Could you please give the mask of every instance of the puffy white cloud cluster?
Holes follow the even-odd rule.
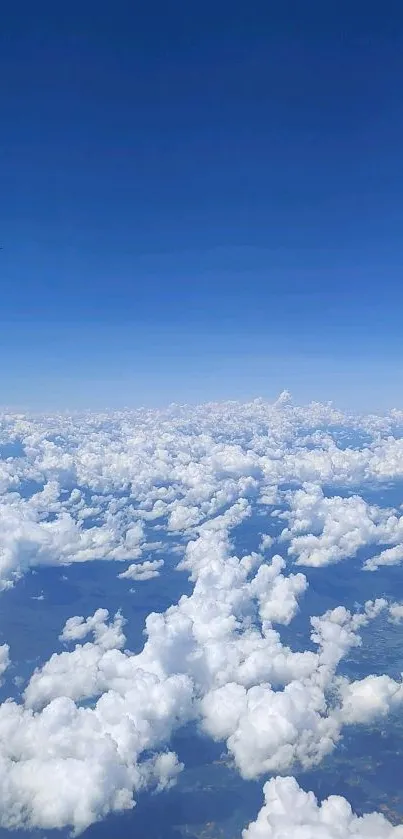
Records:
[[[111,500],[102,514],[100,507],[86,506],[79,490],[74,489],[65,500],[61,500],[61,487],[57,481],[45,483],[43,489],[26,498],[14,492],[0,496],[0,588],[7,588],[13,580],[35,565],[60,564],[88,561],[94,559],[132,559],[141,555],[144,529],[141,521],[130,522],[131,508],[115,510],[116,502]],[[102,524],[84,527],[85,520],[94,515],[102,515]]]
[[[5,414],[0,417],[0,443],[19,442],[24,456],[0,459],[0,581],[4,588],[32,565],[103,559],[138,560],[148,549],[143,526],[163,526],[172,532],[187,533],[242,498],[259,500],[261,504],[275,504],[280,499],[290,504],[290,551],[301,563],[318,564],[343,558],[363,544],[380,543],[383,526],[390,530],[386,543],[394,546],[378,558],[378,564],[401,561],[402,528],[397,519],[387,524],[388,513],[366,504],[357,495],[349,499],[321,497],[321,484],[350,487],[401,479],[403,475],[403,440],[395,434],[403,423],[397,411],[386,417],[355,417],[343,415],[330,406],[313,404],[305,408],[294,407],[288,397],[270,405],[259,399],[247,405],[228,403],[190,408],[173,407],[163,413],[143,410],[110,414],[39,417]],[[278,488],[288,483],[309,485],[297,493],[284,496]],[[349,446],[343,441],[357,438],[358,444]]]
[[[160,570],[164,564],[164,560],[160,559],[161,560],[147,560],[142,563],[133,563],[123,572],[118,575],[120,579],[127,579],[141,581],[145,581],[159,576]]]
[[[399,706],[403,701],[403,681],[397,681],[386,675],[371,675],[348,684],[340,682],[340,690],[342,701],[340,716],[343,722],[351,724],[358,723],[370,723],[378,717],[386,716],[392,708]]]
[[[68,621],[61,636],[66,641],[81,639],[89,632],[94,633],[94,642],[76,646],[75,651],[52,656],[42,669],[34,674],[26,690],[23,704],[9,701],[0,705],[0,824],[8,828],[38,826],[48,828],[72,825],[78,832],[113,810],[121,810],[133,807],[133,792],[151,784],[161,790],[172,783],[181,767],[176,756],[166,748],[172,729],[192,716],[193,682],[185,675],[177,674],[160,677],[155,673],[132,665],[135,659],[119,649],[124,642],[120,615],[108,626],[106,610],[99,610],[90,619],[74,618]],[[78,702],[92,697],[95,701],[89,705]],[[146,749],[151,756],[142,759]]]
[[[287,553],[297,558],[297,564],[316,567],[322,566],[355,556],[361,547],[372,544],[401,542],[403,538],[403,516],[399,515],[393,510],[366,503],[359,494],[348,497],[332,496],[326,498],[319,484],[304,484],[302,488],[288,494],[289,502],[289,510],[282,516],[288,518],[289,526],[282,531],[280,540],[291,542]],[[403,547],[399,545],[384,551],[378,556],[367,561],[364,567],[370,571],[383,564],[398,564],[403,558]]]
[[[350,805],[345,798],[338,796],[331,796],[320,804],[312,792],[306,792],[300,788],[294,777],[275,777],[265,784],[264,789],[265,802],[255,822],[251,823],[243,832],[243,839],[347,839],[351,837],[358,839],[403,839],[403,826],[393,826],[383,815],[375,813],[358,816],[353,813]]]
[[[301,659],[287,658],[288,676],[282,689],[274,689],[273,683],[280,684],[280,680],[272,677],[267,668],[251,686],[243,684],[239,678],[209,692],[202,701],[204,727],[214,738],[227,740],[227,746],[243,776],[251,779],[263,773],[286,770],[297,762],[305,767],[318,763],[332,749],[339,738],[342,725],[353,722],[366,722],[384,711],[377,695],[369,696],[367,705],[355,703],[356,712],[354,718],[343,712],[348,688],[359,694],[361,682],[349,682],[336,677],[336,668],[349,649],[360,644],[359,629],[375,618],[387,605],[385,600],[367,603],[363,613],[353,615],[342,606],[312,619],[312,639],[318,646],[318,653],[303,653]],[[333,704],[329,702],[329,692],[336,696]]]
[[[387,548],[368,560],[364,563],[364,570],[371,571],[376,571],[381,566],[388,566],[400,565],[403,560],[403,545],[400,544],[390,548]]]
[[[279,551],[286,544],[299,565],[323,565],[353,556],[362,545],[392,545],[379,554],[399,549],[403,536],[400,511],[366,503],[357,489],[403,478],[403,442],[397,435],[403,416],[356,418],[342,415],[330,406],[294,407],[286,394],[271,406],[259,400],[243,406],[232,403],[189,409],[173,407],[165,412],[140,411],[114,414],[33,418],[4,414],[0,428],[4,440],[19,440],[25,456],[0,460],[0,578],[3,589],[35,564],[63,564],[101,559],[125,562],[120,579],[141,581],[157,577],[165,559],[150,559],[149,554],[164,547],[164,531],[185,548],[178,566],[194,583],[193,591],[162,613],[151,613],[146,620],[146,642],[138,655],[125,649],[124,618],[100,608],[91,616],[69,618],[59,638],[69,647],[53,655],[32,674],[20,701],[7,701],[0,706],[0,820],[2,827],[38,826],[45,829],[70,825],[78,831],[110,812],[132,807],[137,792],[150,785],[161,789],[173,782],[181,766],[168,745],[173,730],[193,719],[216,740],[224,740],[236,766],[245,778],[316,764],[338,743],[343,726],[374,721],[402,702],[401,684],[385,675],[351,682],[337,673],[340,662],[360,641],[360,631],[388,607],[391,621],[400,618],[399,606],[371,600],[355,615],[342,606],[311,618],[311,648],[297,652],[282,641],[281,629],[293,621],[309,581],[303,573],[291,573]],[[261,513],[262,529],[259,551],[237,556],[231,541],[231,532],[255,512]],[[275,506],[288,525],[280,539],[266,532]],[[311,836],[309,822],[290,822],[291,836]],[[0,648],[0,676],[8,663],[8,647]],[[312,803],[312,817],[322,818],[329,808]],[[344,823],[353,836],[357,820],[349,813]],[[268,836],[283,836],[266,818]],[[356,494],[343,498],[336,489],[344,486]]]
[[[394,603],[390,606],[389,610],[390,618],[390,622],[398,624],[403,618],[403,604]]]
[[[123,617],[118,613],[111,622],[107,610],[100,609],[87,619],[77,616],[68,620],[60,636],[64,643],[75,643],[74,649],[55,654],[31,676],[21,703],[9,701],[0,706],[0,824],[6,827],[21,826],[59,827],[70,823],[78,831],[110,811],[131,807],[134,793],[151,784],[161,788],[172,782],[180,768],[176,756],[166,749],[173,730],[193,718],[215,738],[225,741],[243,777],[256,777],[269,771],[282,771],[297,763],[307,766],[318,762],[337,742],[343,724],[368,720],[368,701],[360,700],[360,684],[337,678],[336,667],[348,650],[360,643],[358,632],[387,606],[386,601],[367,602],[363,611],[353,615],[343,606],[312,619],[312,639],[318,651],[295,652],[283,643],[275,624],[286,625],[292,620],[307,584],[304,574],[285,574],[285,562],[277,555],[267,564],[259,553],[238,557],[232,553],[229,530],[250,512],[245,502],[240,501],[221,516],[200,526],[197,537],[189,541],[182,565],[190,570],[195,583],[192,595],[182,597],[163,614],[151,613],[146,620],[147,639],[142,651],[136,655],[124,650]],[[373,706],[373,716],[383,712],[387,698]],[[344,710],[354,704],[354,716]]]
[[[97,645],[102,649],[118,649],[124,646],[125,641],[125,637],[123,633],[124,620],[119,612],[115,617],[113,623],[109,624],[106,623],[109,617],[108,609],[98,609],[93,615],[86,619],[81,616],[75,616],[67,620],[66,624],[60,636],[60,640],[64,642],[75,641],[84,639],[89,633],[93,633]]]

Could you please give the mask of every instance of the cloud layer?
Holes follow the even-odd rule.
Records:
[[[0,824],[4,827],[72,827],[78,832],[107,814],[133,807],[137,795],[148,787],[163,789],[173,783],[182,766],[168,745],[174,730],[192,720],[213,739],[224,742],[234,765],[245,779],[316,765],[337,745],[345,726],[375,723],[403,702],[402,682],[385,674],[353,680],[339,674],[339,663],[361,643],[361,633],[383,613],[396,623],[402,618],[402,605],[375,598],[354,612],[341,605],[310,617],[310,639],[304,650],[284,641],[284,628],[291,626],[309,585],[308,570],[353,559],[362,547],[373,552],[363,566],[368,571],[403,561],[403,521],[399,504],[382,504],[382,491],[403,479],[403,415],[395,411],[386,417],[351,417],[326,406],[295,407],[283,396],[273,406],[258,400],[247,405],[229,404],[100,415],[33,417],[3,414],[0,443],[18,442],[23,455],[0,460],[0,583],[3,593],[37,565],[63,565],[100,559],[118,562],[122,587],[168,574],[167,556],[178,557],[178,569],[189,576],[194,589],[163,612],[147,615],[144,647],[137,655],[125,648],[124,615],[98,608],[93,615],[71,616],[59,633],[65,647],[35,669],[19,701],[5,701],[0,708]],[[319,805],[290,778],[276,778],[265,785],[266,803],[256,823],[250,825],[244,836],[281,837],[400,836],[382,817],[355,818],[342,798]],[[258,550],[234,550],[234,537],[250,516],[262,521]],[[0,648],[0,676],[5,673],[12,655],[12,639]],[[376,489],[379,499],[370,502],[367,496]],[[290,795],[298,804],[290,813]]]
[[[162,614],[151,613],[146,620],[147,641],[137,656],[125,650],[124,619],[119,613],[111,620],[106,610],[100,608],[90,617],[75,616],[68,620],[60,635],[62,642],[75,648],[54,655],[34,672],[25,689],[22,703],[7,702],[0,706],[0,822],[4,827],[37,826],[44,828],[72,825],[78,832],[107,813],[133,807],[135,793],[151,785],[161,789],[173,782],[181,766],[168,746],[173,730],[193,719],[214,738],[223,741],[243,777],[250,778],[294,767],[315,765],[337,744],[343,725],[369,722],[403,701],[401,686],[385,676],[350,682],[335,675],[339,663],[349,650],[360,643],[359,632],[388,607],[385,599],[366,603],[362,611],[352,614],[342,606],[311,619],[313,641],[318,651],[295,652],[282,643],[278,627],[291,623],[307,585],[304,575],[285,574],[285,561],[276,555],[267,563],[259,553],[238,557],[232,553],[229,531],[249,513],[246,505],[239,502],[221,516],[200,526],[197,537],[189,541],[183,562],[194,580],[194,590]]]
[[[244,405],[228,403],[190,408],[173,407],[165,412],[139,411],[110,414],[39,417],[5,414],[0,417],[0,445],[18,444],[22,456],[0,459],[0,584],[4,589],[33,565],[109,559],[136,562],[149,551],[146,532],[160,526],[169,533],[187,534],[241,498],[260,505],[283,504],[289,523],[281,538],[289,543],[289,553],[300,565],[322,565],[350,558],[364,545],[382,545],[383,550],[367,563],[367,569],[403,561],[403,527],[400,510],[365,503],[357,489],[403,480],[402,415],[396,411],[385,417],[359,417],[344,415],[329,406],[313,404],[305,408],[294,407],[288,397],[270,405],[260,400]],[[331,487],[353,492],[352,497],[340,497]]]

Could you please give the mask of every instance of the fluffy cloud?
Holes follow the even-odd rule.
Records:
[[[403,562],[403,545],[400,544],[382,551],[377,555],[367,560],[364,564],[364,570],[371,571],[376,571],[381,566],[390,565],[388,566],[398,565]]]
[[[2,803],[0,821],[3,827],[59,827],[70,825],[80,831],[112,810],[121,810],[133,807],[133,792],[151,784],[161,790],[171,784],[181,768],[175,755],[164,748],[174,727],[192,717],[193,684],[186,675],[178,674],[162,676],[140,667],[135,657],[121,651],[124,640],[122,633],[123,620],[119,614],[109,625],[107,611],[100,609],[89,619],[71,618],[60,636],[66,642],[81,640],[91,632],[95,641],[77,645],[73,651],[55,655],[32,676],[24,695],[24,704],[7,702],[0,706],[0,786]],[[91,698],[93,704],[81,706],[79,701]],[[153,757],[141,758],[145,751],[154,753]]]
[[[328,406],[294,407],[287,394],[271,406],[260,399],[246,406],[233,403],[192,408],[172,408],[165,412],[139,411],[95,416],[34,418],[4,415],[3,432],[21,443],[23,456],[0,462],[0,584],[4,589],[37,564],[65,564],[99,559],[129,561],[120,578],[142,580],[157,576],[164,560],[141,560],[145,552],[174,539],[185,549],[178,567],[189,574],[194,590],[162,613],[151,613],[146,620],[144,648],[136,655],[125,649],[124,620],[120,613],[111,618],[105,609],[68,619],[59,638],[66,647],[34,671],[19,702],[9,701],[0,706],[0,822],[3,827],[59,827],[70,825],[78,831],[110,812],[132,807],[138,792],[149,786],[160,790],[173,782],[181,767],[168,745],[173,730],[193,719],[215,739],[225,741],[235,764],[245,778],[316,764],[335,746],[345,725],[365,724],[385,715],[402,700],[401,684],[386,675],[351,682],[337,674],[338,666],[352,647],[360,646],[360,632],[388,606],[385,600],[370,601],[356,614],[341,606],[311,618],[311,645],[297,652],[282,641],[283,628],[293,621],[309,582],[303,573],[291,573],[279,551],[286,544],[299,565],[323,565],[353,556],[363,544],[383,546],[372,566],[397,558],[403,539],[400,511],[367,503],[359,492],[360,486],[372,487],[403,476],[403,444],[396,431],[403,418],[396,412],[386,417],[348,417]],[[276,807],[248,829],[253,834],[260,820],[267,836],[315,836],[321,836],[368,835],[372,823],[355,818],[344,802],[335,828],[326,813],[333,812],[326,801],[320,808],[311,796],[299,823],[287,804],[288,823],[270,822],[289,788],[275,780]],[[254,512],[262,515],[262,530],[269,529],[274,505],[287,524],[278,543],[275,533],[262,536],[258,551],[242,553],[234,549],[232,536]],[[0,675],[9,663],[7,646],[0,648]],[[401,606],[389,606],[390,620],[399,620]],[[293,787],[296,800],[305,801],[306,794]],[[340,493],[340,487],[355,491],[349,498]],[[329,833],[343,824],[344,833]]]
[[[390,622],[398,624],[403,620],[403,604],[394,603],[390,606],[389,610],[390,618]]]
[[[257,599],[259,606],[259,614],[262,622],[288,624],[295,615],[298,607],[298,599],[305,591],[307,587],[306,577],[302,573],[285,576],[283,574],[286,564],[281,556],[275,555],[269,564],[261,564],[251,584],[251,592]]]
[[[48,828],[71,824],[79,831],[108,812],[133,806],[133,794],[151,783],[160,788],[172,782],[180,768],[175,757],[164,750],[174,728],[196,718],[214,737],[225,740],[242,774],[251,778],[271,768],[282,769],[297,761],[305,765],[318,761],[336,743],[343,720],[327,703],[326,693],[333,684],[336,665],[351,646],[360,642],[356,632],[379,613],[386,603],[368,603],[361,614],[352,615],[342,607],[312,620],[313,636],[319,652],[296,653],[283,644],[271,622],[287,624],[294,614],[307,583],[303,575],[284,576],[284,562],[277,556],[268,565],[258,553],[238,558],[231,551],[229,530],[249,512],[240,502],[219,518],[200,526],[197,538],[189,542],[184,561],[195,579],[194,591],[162,614],[149,614],[146,623],[147,639],[142,651],[136,655],[124,650],[123,619],[119,614],[111,621],[106,610],[100,609],[87,619],[78,616],[68,620],[60,636],[64,644],[76,643],[74,650],[55,654],[33,674],[23,694],[24,703],[8,702],[0,707],[0,787],[3,803],[0,820],[3,827],[33,825]],[[260,615],[260,628],[250,620],[256,606]],[[60,791],[55,797],[54,782]]]
[[[332,749],[339,738],[342,725],[354,721],[340,709],[340,704],[328,705],[328,691],[340,693],[342,703],[350,683],[335,678],[336,667],[351,647],[360,645],[358,630],[376,617],[387,606],[385,600],[366,603],[363,613],[353,615],[342,606],[312,620],[312,639],[318,646],[318,653],[305,662],[308,666],[303,676],[296,677],[289,670],[289,681],[282,690],[273,690],[271,684],[262,682],[249,688],[233,682],[207,693],[202,702],[203,722],[205,730],[216,739],[226,739],[228,748],[244,778],[253,778],[268,772],[283,771],[298,763],[305,767],[318,763]],[[357,705],[355,722],[367,722],[367,707]],[[345,693],[340,692],[341,683]],[[374,717],[378,708],[373,708]]]
[[[61,489],[55,481],[26,499],[14,493],[9,493],[0,499],[0,588],[6,588],[25,571],[36,565],[67,564],[73,562],[83,562],[99,558],[120,560],[136,558],[141,555],[141,544],[143,540],[143,524],[138,522],[128,525],[127,515],[118,510],[113,513],[106,507],[102,514],[100,524],[84,527],[83,505],[80,493],[72,493],[66,501],[60,500]],[[72,495],[75,503],[80,498],[80,504],[70,505]],[[91,508],[90,513],[100,513],[99,509]]]
[[[368,504],[358,494],[345,498],[339,496],[325,497],[320,486],[316,484],[305,484],[301,489],[289,494],[290,508],[284,515],[289,521],[289,527],[282,531],[281,540],[290,542],[288,553],[297,558],[297,564],[316,567],[323,566],[348,558],[354,557],[359,549],[365,545],[396,542],[402,538],[403,530],[403,518],[391,510]],[[382,564],[395,564],[403,558],[401,546],[385,551],[378,557],[365,563],[366,569],[373,569]]]
[[[403,682],[398,682],[386,675],[377,676],[371,675],[366,678],[349,683],[341,683],[340,691],[342,699],[340,714],[342,721],[349,724],[362,723],[368,724],[372,722],[378,717],[386,716],[391,710],[403,702]]]
[[[1,826],[9,828],[38,826],[47,829],[71,824],[78,832],[112,810],[127,809],[133,807],[133,789],[143,789],[152,779],[162,787],[174,778],[178,770],[177,760],[172,754],[165,758],[161,754],[142,764],[135,764],[139,749],[156,746],[154,737],[149,735],[150,729],[154,734],[155,704],[162,699],[155,691],[150,693],[148,702],[119,714],[119,700],[112,695],[106,694],[102,703],[94,709],[79,708],[68,697],[61,697],[48,704],[39,715],[12,702],[6,703],[0,707],[0,785],[2,805],[0,815]],[[171,690],[164,693],[164,704],[159,713],[159,722],[167,734],[166,723],[175,718],[178,695],[183,693],[181,685],[171,684]],[[137,731],[136,721],[142,728]]]
[[[131,564],[125,571],[119,574],[119,578],[141,581],[145,581],[159,576],[160,570],[164,564],[164,560],[154,560],[152,561],[148,560],[141,563]]]
[[[298,762],[305,767],[316,763],[336,745],[342,725],[369,719],[368,706],[358,685],[336,677],[337,665],[350,649],[360,643],[359,632],[386,607],[386,600],[369,601],[361,612],[352,614],[342,606],[311,619],[314,651],[295,652],[283,644],[274,624],[286,625],[293,619],[307,584],[304,574],[286,574],[285,561],[276,555],[268,562],[258,553],[238,557],[233,553],[229,532],[251,513],[243,498],[221,515],[199,526],[197,535],[189,541],[182,564],[194,581],[194,591],[160,614],[151,613],[146,620],[147,642],[137,656],[124,649],[124,618],[118,613],[111,621],[105,608],[86,619],[79,616],[68,619],[60,637],[65,644],[75,643],[75,649],[55,654],[33,674],[23,694],[23,703],[8,702],[0,706],[0,788],[3,804],[0,821],[3,826],[59,827],[70,824],[78,831],[108,812],[133,806],[134,794],[151,783],[159,789],[172,782],[180,768],[176,757],[165,750],[173,730],[191,719],[199,719],[202,728],[217,740],[224,740],[243,777],[256,777],[269,771],[283,771]],[[392,702],[393,692],[379,682],[376,713],[384,713]]]
[[[38,564],[81,562],[93,559],[139,560],[146,547],[144,524],[188,535],[199,526],[242,499],[269,506],[283,501],[290,504],[288,535],[291,553],[300,563],[321,564],[353,555],[361,544],[381,543],[382,528],[386,527],[386,544],[394,546],[403,543],[403,530],[397,514],[368,505],[359,497],[326,499],[320,496],[320,485],[356,487],[400,479],[403,475],[403,440],[395,435],[402,422],[398,411],[384,417],[354,417],[337,412],[332,406],[313,404],[305,408],[295,407],[287,397],[271,405],[260,399],[248,404],[227,403],[189,408],[174,407],[164,412],[138,411],[99,415],[35,417],[5,414],[0,419],[3,441],[18,442],[23,455],[0,461],[0,585],[6,587],[27,570]],[[294,485],[310,484],[305,490],[284,496],[280,487],[290,483]],[[397,552],[381,556],[383,561],[397,561]],[[346,446],[344,440],[356,440],[359,444]]]
[[[1,678],[4,673],[10,664],[9,649],[9,644],[0,645],[0,685],[1,683]]]
[[[312,792],[306,792],[300,788],[294,777],[275,777],[265,784],[264,789],[265,802],[255,822],[251,823],[243,832],[243,839],[347,839],[351,837],[358,839],[403,839],[403,826],[392,826],[383,815],[377,813],[361,816],[355,815],[346,799],[339,796],[331,796],[320,804]]]
[[[85,619],[81,616],[76,616],[68,619],[64,628],[60,636],[61,641],[66,642],[80,640],[86,637],[89,633],[94,633],[95,641],[102,649],[111,649],[123,647],[125,641],[125,637],[123,633],[124,620],[119,612],[115,617],[113,623],[109,624],[106,623],[109,617],[109,612],[105,609],[98,609],[93,616]]]

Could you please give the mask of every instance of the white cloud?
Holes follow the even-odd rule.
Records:
[[[403,603],[395,603],[390,606],[389,610],[390,618],[390,622],[398,624],[403,620]]]
[[[283,514],[289,521],[289,527],[282,531],[281,540],[290,542],[288,553],[297,558],[297,564],[316,567],[323,566],[348,558],[353,558],[361,547],[376,543],[392,543],[401,540],[403,532],[403,518],[396,515],[395,511],[368,504],[358,495],[345,498],[337,496],[325,497],[319,485],[304,484],[304,487],[290,494],[290,510]],[[396,563],[401,552],[400,548],[383,552],[391,558],[384,558],[391,563],[394,555]],[[382,555],[376,559],[366,563],[367,568],[372,567],[372,563],[382,564]]]
[[[26,500],[13,493],[0,499],[0,587],[8,588],[14,579],[35,565],[67,564],[71,562],[83,562],[95,559],[130,559],[140,556],[143,528],[141,524],[135,523],[126,529],[121,514],[110,515],[106,509],[103,523],[92,527],[84,528],[82,522],[78,517],[74,518],[72,510],[65,509],[61,501],[56,500],[60,489],[53,483],[49,492],[49,484],[42,490]],[[55,516],[49,520],[49,514]]]
[[[160,570],[164,564],[164,560],[152,560],[154,561],[147,560],[142,563],[132,564],[123,572],[119,574],[119,578],[141,581],[145,581],[159,576]]]
[[[269,564],[261,564],[251,584],[251,593],[258,599],[260,617],[262,622],[266,621],[285,624],[289,624],[296,613],[298,608],[298,597],[305,592],[307,585],[306,577],[302,573],[285,576],[282,573],[287,565],[280,555],[275,555]]]
[[[65,643],[81,641],[72,651],[55,654],[32,675],[24,693],[22,705],[11,701],[0,706],[0,793],[5,803],[0,816],[1,825],[55,827],[70,824],[78,831],[110,811],[132,806],[134,793],[151,783],[160,788],[172,782],[180,768],[174,755],[164,756],[172,730],[191,719],[199,719],[203,729],[226,744],[243,777],[256,777],[269,771],[283,771],[296,763],[306,766],[319,762],[339,739],[342,725],[352,722],[352,714],[345,712],[349,684],[335,675],[339,662],[352,646],[359,644],[358,631],[387,607],[386,601],[368,602],[361,613],[352,614],[342,606],[312,620],[312,639],[318,651],[294,652],[283,644],[272,623],[288,624],[307,585],[304,575],[285,575],[285,562],[277,555],[267,564],[258,553],[239,558],[232,552],[229,532],[251,512],[246,501],[241,499],[221,516],[199,526],[197,536],[187,544],[183,565],[190,571],[195,584],[192,596],[183,596],[163,614],[151,613],[146,620],[147,641],[137,656],[124,650],[123,617],[118,613],[111,622],[105,608],[86,619],[79,616],[68,619],[60,637]],[[367,719],[367,704],[355,700],[355,721]],[[339,690],[340,702],[329,704],[328,694]],[[152,763],[142,755],[151,751],[156,755]],[[257,607],[261,623],[250,620]],[[59,784],[57,798],[51,779]],[[350,695],[358,694],[354,682]],[[94,641],[84,641],[91,632]]]
[[[141,756],[145,750],[157,749],[168,742],[172,729],[201,713],[207,726],[209,697],[235,679],[239,679],[238,694],[267,691],[255,683],[267,675],[277,682],[295,681],[272,701],[282,704],[298,689],[297,674],[311,676],[318,663],[313,653],[295,654],[284,646],[265,618],[265,634],[250,626],[248,615],[256,596],[261,610],[270,603],[285,566],[278,558],[273,561],[264,585],[255,572],[263,557],[240,559],[231,555],[227,528],[241,521],[248,509],[242,503],[200,528],[199,538],[188,545],[186,561],[192,566],[196,586],[191,597],[184,597],[164,614],[149,615],[146,624],[148,637],[142,653],[134,656],[124,651],[123,620],[119,614],[109,623],[107,611],[100,609],[90,618],[75,617],[68,620],[60,636],[64,642],[81,641],[91,632],[95,641],[77,645],[73,651],[55,654],[33,675],[24,693],[24,706],[9,702],[0,707],[0,778],[3,806],[2,825],[36,825],[45,828],[71,823],[78,830],[111,810],[131,806],[133,792],[152,782],[159,786],[170,782],[178,770],[176,758],[156,758],[152,768]],[[291,597],[283,613],[274,617],[287,623],[290,609],[295,612],[294,598],[306,587],[301,574],[298,588],[290,577]],[[272,741],[262,741],[266,760],[277,760]],[[56,800],[51,778],[58,782],[59,794]],[[305,699],[305,723],[309,716],[309,699]],[[90,707],[80,707],[81,700],[91,700]],[[230,738],[243,737],[235,728]],[[241,769],[243,757],[237,754]],[[266,713],[271,706],[267,697]]]
[[[306,792],[300,788],[294,777],[275,777],[265,784],[264,789],[265,802],[256,819],[243,832],[243,839],[347,839],[351,837],[358,839],[403,839],[403,826],[394,826],[382,815],[377,813],[361,816],[355,815],[346,799],[339,796],[331,796],[320,804],[312,792]]]
[[[340,713],[343,723],[353,724],[358,723],[370,723],[378,717],[386,716],[392,708],[396,707],[403,702],[403,682],[398,682],[386,675],[370,675],[363,679],[348,683],[341,683],[340,692],[342,699],[342,704]]]
[[[377,555],[367,560],[364,564],[364,570],[371,571],[376,571],[381,566],[392,566],[401,564],[403,560],[403,545],[400,544],[384,550]]]
[[[206,731],[216,739],[226,739],[228,747],[243,777],[252,778],[264,773],[285,770],[297,762],[306,767],[319,762],[334,746],[340,735],[341,726],[347,721],[337,706],[328,705],[327,695],[331,688],[336,689],[339,681],[335,676],[337,666],[350,648],[361,643],[357,631],[378,615],[386,606],[386,601],[367,602],[363,613],[353,615],[342,606],[320,617],[312,618],[312,639],[318,646],[318,653],[306,662],[308,667],[304,675],[297,677],[289,671],[289,681],[282,690],[274,690],[269,682],[256,684],[248,688],[228,681],[224,686],[208,692],[202,701],[203,724]]]
[[[274,542],[275,541],[273,537],[267,534],[262,534],[259,548],[261,552],[263,552],[267,551],[273,546]]]
[[[93,559],[138,560],[145,550],[144,525],[156,523],[173,532],[188,533],[242,499],[257,499],[261,505],[278,503],[280,484],[309,482],[319,485],[360,486],[403,477],[403,441],[392,436],[400,421],[398,411],[384,417],[354,417],[342,414],[329,405],[294,406],[287,397],[271,405],[260,399],[245,405],[234,403],[184,408],[174,407],[164,412],[139,411],[97,415],[37,417],[5,414],[2,422],[11,440],[21,441],[25,456],[0,463],[0,488],[4,489],[0,504],[0,584],[5,587],[34,565],[89,561]],[[362,544],[369,544],[377,527],[375,543],[379,543],[378,510],[359,499],[313,499],[314,530],[309,531],[309,516],[303,529],[297,508],[303,497],[297,494],[291,502],[290,522],[291,550],[299,561],[312,564],[333,561],[349,556]],[[357,448],[344,448],[337,443],[346,434],[366,432],[369,442]],[[386,544],[403,543],[403,530],[396,519]],[[38,485],[31,498],[25,498],[25,483]],[[317,529],[319,518],[324,530]],[[332,527],[332,517],[339,521]]]
[[[158,755],[152,762],[136,765],[138,750],[149,745],[152,749],[156,742],[147,733],[155,712],[150,704],[161,699],[154,693],[150,694],[148,705],[143,704],[141,711],[137,708],[120,717],[118,699],[107,693],[95,710],[79,708],[68,698],[61,697],[48,704],[40,714],[33,714],[12,702],[3,704],[0,709],[1,754],[0,759],[1,825],[8,828],[40,826],[44,829],[72,825],[78,832],[110,811],[133,807],[132,789],[141,789],[154,776],[162,786],[171,780],[169,772],[177,773],[177,762],[174,758],[168,764],[161,762],[162,775],[159,776]],[[165,703],[160,712],[160,720],[166,723],[175,716],[176,692],[172,689],[169,703]],[[137,734],[136,719],[144,731]]]
[[[76,646],[72,652],[53,655],[45,665],[34,673],[24,694],[24,705],[8,702],[0,706],[0,791],[2,799],[0,823],[3,827],[34,826],[49,828],[70,825],[79,831],[111,811],[133,807],[133,792],[151,784],[160,790],[170,785],[181,768],[175,755],[164,750],[172,729],[192,716],[193,684],[185,674],[161,675],[141,667],[138,657],[123,652],[122,618],[118,615],[109,625],[107,611],[99,609],[90,619],[75,618],[68,620],[61,637],[67,641],[82,640],[89,631],[94,634],[94,642]],[[94,700],[88,708],[77,704],[81,699]],[[141,759],[145,750],[156,753],[152,759]]]
[[[109,612],[105,609],[98,609],[91,618],[85,619],[80,616],[73,617],[68,619],[60,636],[60,640],[66,642],[70,641],[81,640],[86,637],[89,633],[93,633],[95,638],[96,643],[104,649],[112,649],[122,647],[125,641],[125,637],[122,631],[125,621],[119,612],[115,617],[113,623],[109,624],[106,623],[109,617]]]
[[[9,644],[2,644],[0,647],[0,685],[1,683],[1,678],[4,673],[10,664],[9,649]]]
[[[45,829],[70,825],[79,830],[110,812],[132,807],[136,793],[150,785],[160,789],[172,783],[181,767],[175,755],[167,750],[172,731],[192,718],[215,739],[225,741],[236,766],[245,778],[315,764],[336,745],[344,725],[369,722],[389,712],[401,699],[401,685],[385,675],[352,682],[337,676],[338,664],[360,640],[359,632],[387,606],[384,600],[367,603],[356,615],[341,606],[311,619],[313,647],[297,652],[282,642],[281,632],[294,618],[308,584],[305,574],[291,574],[278,552],[267,562],[263,555],[274,547],[273,536],[262,536],[259,551],[237,556],[230,533],[255,512],[266,515],[268,506],[277,505],[288,524],[282,538],[299,564],[322,565],[353,557],[362,545],[389,545],[397,553],[403,541],[401,513],[365,502],[358,489],[403,477],[403,442],[392,436],[401,416],[355,418],[342,415],[328,405],[297,408],[283,395],[272,407],[260,399],[246,406],[230,403],[156,412],[140,411],[97,416],[32,418],[7,417],[9,431],[24,444],[25,456],[0,471],[0,585],[5,588],[34,565],[121,559],[130,563],[119,577],[142,580],[157,576],[164,560],[137,562],[154,543],[157,527],[159,548],[165,531],[185,545],[179,568],[188,572],[195,588],[161,614],[153,613],[146,618],[146,641],[139,655],[125,650],[124,619],[99,608],[91,617],[70,617],[59,638],[74,647],[53,655],[31,675],[21,703],[7,702],[0,706],[0,823],[6,827],[37,826]],[[337,444],[340,428],[345,435],[365,431],[370,442],[349,449]],[[329,807],[312,804],[322,838],[333,824],[322,820]],[[289,836],[309,835],[310,821],[293,824],[290,813]],[[362,826],[351,814],[339,823],[358,837]],[[0,673],[8,661],[8,648],[0,654]],[[339,487],[356,491],[352,497],[341,497]],[[275,824],[263,835],[282,836]],[[399,619],[398,606],[391,607],[390,618]]]

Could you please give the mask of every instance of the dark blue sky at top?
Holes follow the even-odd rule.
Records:
[[[300,396],[332,398],[331,388],[347,402],[359,382],[368,394],[377,375],[381,391],[389,375],[390,387],[381,399],[389,403],[400,375],[402,282],[403,92],[403,6],[399,3],[274,2],[118,3],[18,3],[3,10],[0,38],[1,94],[0,170],[1,304],[2,401],[42,404],[100,404],[112,404],[250,395],[304,382]]]

